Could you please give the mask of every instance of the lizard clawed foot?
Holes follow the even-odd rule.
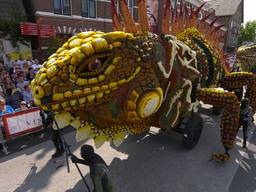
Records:
[[[215,161],[225,162],[229,160],[230,159],[230,155],[227,153],[215,153],[213,154],[212,155],[212,159],[210,160],[217,160]]]

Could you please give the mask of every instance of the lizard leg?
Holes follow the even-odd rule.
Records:
[[[221,153],[213,154],[213,158],[219,160],[224,161],[229,159],[229,156],[228,151],[233,147],[239,127],[240,102],[238,101],[237,97],[234,93],[225,91],[221,89],[215,88],[201,88],[203,89],[199,89],[197,97],[200,100],[207,104],[209,104],[220,107],[223,107],[224,109],[223,115],[221,119],[221,141],[225,149],[225,153]]]
[[[225,76],[223,83],[223,87],[226,89],[231,90],[240,89],[244,86],[247,86],[245,97],[249,99],[250,101],[250,105],[253,109],[254,113],[256,110],[256,75],[252,73],[244,72],[233,72],[235,73],[230,73],[230,74]]]

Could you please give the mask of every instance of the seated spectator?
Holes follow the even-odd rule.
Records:
[[[14,83],[10,80],[8,80],[5,85],[7,91],[7,89],[13,89],[11,90],[16,89],[16,87]]]
[[[5,114],[14,112],[14,110],[11,106],[7,105],[6,106],[5,99],[2,97],[0,97],[0,116],[1,116]]]
[[[35,75],[34,70],[32,67],[29,67],[28,72],[26,75],[26,81],[32,81],[33,80]]]
[[[21,91],[24,91],[25,84],[26,85],[30,84],[29,83],[29,82],[24,80],[24,76],[23,75],[19,75],[17,81],[16,87],[21,89]]]
[[[6,100],[8,104],[12,106],[12,108],[16,109],[19,108],[19,105],[22,100],[23,100],[23,96],[19,89],[9,89],[5,92],[7,92],[7,100]]]
[[[33,101],[32,92],[29,86],[30,85],[25,85],[24,87],[24,91],[22,92],[24,101],[28,103],[32,103]]]
[[[20,109],[21,111],[24,110],[28,109],[27,104],[25,101],[21,101],[20,105]]]

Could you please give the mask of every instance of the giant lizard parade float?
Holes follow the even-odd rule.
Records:
[[[35,103],[44,110],[54,112],[56,120],[61,128],[70,125],[77,129],[77,140],[90,138],[94,139],[96,147],[100,147],[106,141],[119,145],[130,134],[137,134],[148,131],[152,125],[165,130],[180,130],[184,135],[184,144],[190,148],[194,147],[200,136],[202,128],[202,119],[198,113],[199,102],[223,108],[220,129],[221,141],[227,153],[217,153],[212,156],[223,161],[228,159],[227,151],[233,147],[239,127],[239,119],[240,103],[235,94],[232,90],[247,85],[246,97],[250,99],[252,108],[256,111],[256,77],[253,73],[243,72],[230,73],[225,61],[225,57],[218,45],[221,37],[217,31],[222,27],[214,25],[216,20],[209,24],[205,22],[209,14],[197,20],[197,16],[203,5],[196,9],[187,3],[180,2],[180,6],[172,10],[170,0],[165,1],[161,31],[158,35],[150,31],[145,0],[138,0],[138,24],[136,24],[130,14],[125,0],[118,0],[120,17],[117,13],[114,0],[112,0],[112,18],[114,31],[109,33],[97,31],[82,32],[72,37],[47,59],[32,82],[32,90]]]

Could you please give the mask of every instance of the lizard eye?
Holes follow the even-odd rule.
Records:
[[[97,58],[94,57],[86,59],[85,61],[81,63],[76,72],[77,73],[79,78],[87,78],[95,76],[101,73],[106,67],[108,62],[111,61],[109,57],[109,55],[98,55]]]
[[[94,72],[98,70],[100,67],[101,69],[102,64],[100,60],[99,59],[95,59],[94,61],[88,64],[88,71],[90,72]]]

